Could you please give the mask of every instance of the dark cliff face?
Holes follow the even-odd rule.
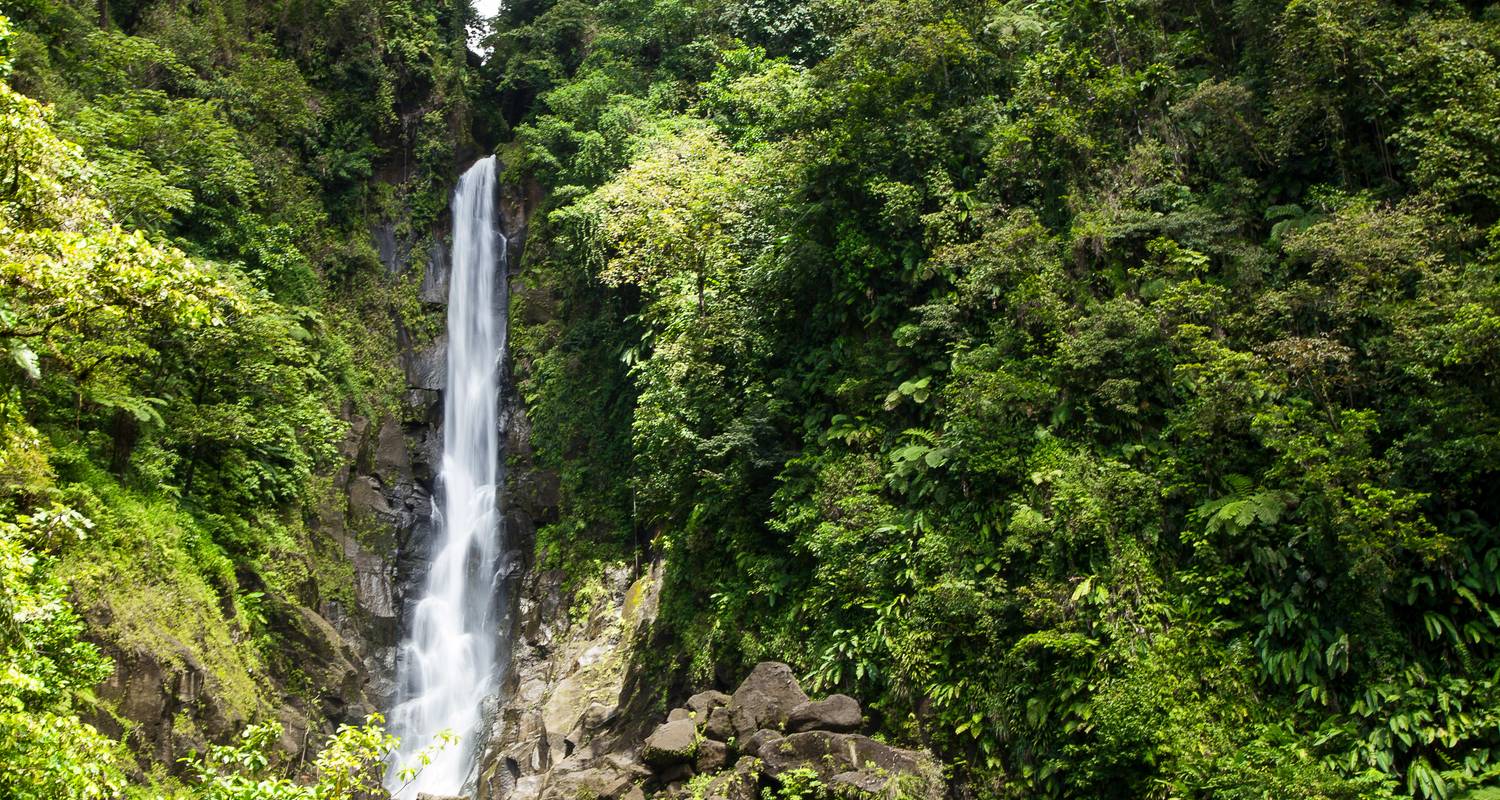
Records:
[[[389,252],[404,255],[390,267],[398,275],[406,275],[419,266],[413,263],[415,251],[423,257],[418,293],[425,313],[433,317],[435,334],[422,338],[394,317],[402,371],[406,380],[402,417],[387,434],[383,428],[379,445],[393,453],[404,448],[404,460],[396,467],[371,474],[387,507],[381,519],[392,529],[395,538],[391,592],[400,620],[420,590],[433,537],[432,500],[443,453],[442,407],[446,381],[447,339],[441,323],[448,303],[450,223],[445,217],[434,228],[426,249],[396,240]],[[524,566],[522,553],[529,553],[536,522],[556,501],[547,499],[546,480],[530,468],[529,428],[510,374],[508,355],[499,418],[504,437],[505,457],[513,470],[507,473],[506,494],[519,496],[519,502],[507,502],[506,528],[512,540],[506,563]],[[500,185],[501,230],[507,241],[506,265],[508,281],[519,274],[530,217],[539,200],[538,191],[512,185]],[[541,500],[528,499],[540,492]]]

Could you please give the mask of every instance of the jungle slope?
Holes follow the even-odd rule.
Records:
[[[664,703],[769,658],[791,662],[813,690],[865,697],[887,736],[930,744],[946,761],[961,797],[1485,797],[1500,775],[1500,494],[1500,139],[1500,7],[1486,3],[1317,0],[1233,2],[1005,3],[988,0],[531,0],[507,5],[485,70],[512,110],[529,108],[505,153],[514,175],[547,186],[515,295],[512,344],[539,461],[561,473],[561,520],[539,532],[539,556],[585,585],[613,563],[664,558],[659,645],[646,654]]]
[[[474,153],[473,88],[464,37],[471,13],[444,3],[61,2],[22,0],[3,6],[4,86],[0,92],[0,466],[0,795],[19,800],[177,796],[189,771],[200,797],[313,796],[277,782],[312,767],[316,751],[339,723],[359,724],[382,703],[390,665],[371,661],[396,633],[387,562],[396,544],[376,477],[404,458],[401,423],[413,420],[398,350],[440,328],[441,316],[418,300],[423,271],[409,263],[437,237],[458,158]],[[349,733],[328,755],[329,765],[364,764],[387,748],[376,731]],[[178,762],[211,742],[240,744],[192,767]],[[348,797],[330,782],[349,779],[329,772],[318,797]]]

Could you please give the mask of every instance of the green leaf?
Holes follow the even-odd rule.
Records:
[[[33,381],[40,378],[39,360],[37,354],[29,348],[23,345],[13,345],[10,349],[11,358]]]
[[[1092,575],[1082,580],[1073,591],[1073,602],[1077,602],[1087,596],[1089,592],[1093,590],[1094,586],[1094,579]]]

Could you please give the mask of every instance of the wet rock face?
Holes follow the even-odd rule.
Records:
[[[409,388],[440,393],[446,389],[447,374],[446,376],[448,343],[446,336],[439,336],[436,340],[424,346],[405,360],[404,368]]]
[[[414,599],[425,571],[424,548],[431,530],[431,486],[420,477],[432,467],[420,447],[425,425],[404,423],[394,415],[372,421],[346,410],[350,431],[342,451],[349,465],[334,476],[332,494],[319,511],[317,526],[319,534],[329,538],[353,571],[353,605],[327,597],[314,609],[337,631],[351,651],[350,660],[361,667],[365,678],[364,697],[350,706],[371,710],[388,708],[395,693],[394,676],[395,650],[400,638],[400,617],[405,606]]]
[[[447,243],[440,240],[432,243],[428,250],[428,261],[420,288],[419,295],[422,302],[434,306],[442,306],[447,304],[448,300],[451,272],[451,265],[449,261],[449,247]]]
[[[301,606],[287,605],[272,609],[270,622],[288,655],[295,654],[297,667],[313,688],[310,699],[317,703],[316,710],[323,718],[341,723],[359,723],[377,709],[366,693],[370,672],[361,664],[355,645],[346,640],[327,619],[310,609]]]

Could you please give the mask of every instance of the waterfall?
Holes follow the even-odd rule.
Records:
[[[461,738],[438,754],[399,797],[412,798],[419,792],[458,794],[474,761],[483,700],[495,688],[499,642],[496,602],[502,531],[497,499],[500,484],[499,365],[505,347],[505,241],[497,226],[495,160],[492,156],[476,163],[461,177],[452,202],[453,238],[447,326],[448,336],[443,448],[438,491],[441,501],[433,500],[437,532],[423,592],[412,613],[409,637],[402,646],[397,665],[398,697],[390,718],[390,731],[401,739],[400,752],[386,783],[394,793],[403,787],[395,769],[412,765],[417,754],[445,729]]]

